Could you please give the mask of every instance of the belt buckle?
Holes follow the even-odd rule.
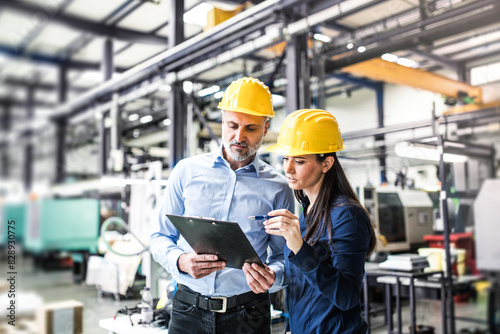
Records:
[[[222,301],[222,309],[220,310],[210,310],[213,312],[221,313],[225,313],[227,308],[227,297],[211,297],[211,299],[223,300]]]

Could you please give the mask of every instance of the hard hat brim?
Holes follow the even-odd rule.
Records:
[[[231,107],[221,106],[221,104],[219,102],[218,108],[222,110],[236,112],[248,114],[256,116],[260,116],[272,118],[275,117],[274,113],[272,114],[263,114],[249,109],[238,107]]]
[[[265,149],[267,152],[279,154],[285,156],[297,156],[315,154],[323,154],[337,152],[342,150],[345,149],[345,145],[344,145],[340,148],[336,150],[318,151],[307,151],[298,149],[294,149],[290,147],[284,147],[277,144],[275,144],[270,146]]]

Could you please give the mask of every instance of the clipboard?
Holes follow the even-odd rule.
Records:
[[[223,221],[207,218],[201,218],[166,214],[168,218],[197,254],[214,254],[218,256],[220,260],[226,261],[226,267],[241,269],[245,263],[256,263],[262,266],[263,265],[256,252],[239,226],[236,222]]]

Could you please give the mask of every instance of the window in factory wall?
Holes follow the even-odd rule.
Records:
[[[485,65],[471,68],[471,84],[475,86],[479,85],[483,85],[491,82],[500,81],[500,62]]]

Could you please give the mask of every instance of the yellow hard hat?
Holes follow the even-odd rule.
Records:
[[[276,153],[287,156],[291,156],[337,152],[345,148],[338,123],[333,115],[326,111],[318,109],[303,109],[294,112],[288,115],[281,127],[277,142],[277,144],[269,146],[265,151]]]
[[[274,112],[272,102],[272,96],[270,90],[264,83],[257,79],[248,77],[243,77],[231,83],[226,90],[217,108],[224,110],[244,113],[252,115],[270,117],[274,117]]]

